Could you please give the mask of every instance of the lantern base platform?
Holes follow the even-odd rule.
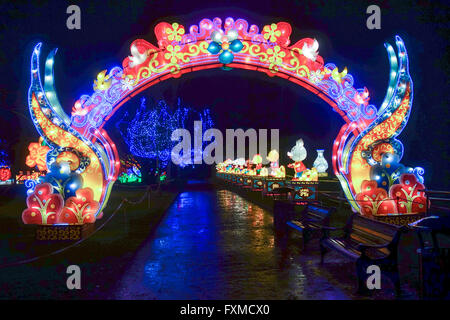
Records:
[[[95,230],[93,222],[88,224],[78,225],[38,225],[35,232],[36,240],[41,241],[77,241],[85,238],[89,236]]]
[[[373,219],[382,222],[395,225],[404,226],[405,226],[416,221],[425,217],[427,213],[421,213],[400,214],[380,215],[373,215]]]

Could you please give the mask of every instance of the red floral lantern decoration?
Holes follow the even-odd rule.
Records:
[[[46,171],[47,169],[46,159],[47,153],[51,149],[47,146],[42,145],[43,138],[41,137],[38,142],[34,142],[29,144],[28,149],[30,153],[29,154],[26,158],[26,165],[32,168],[36,166],[38,167],[39,171]]]
[[[11,179],[11,172],[10,168],[6,167],[2,167],[1,169],[0,167],[0,181],[6,181],[10,179]]]
[[[397,209],[399,213],[413,213],[426,212],[426,197],[424,192],[425,186],[421,183],[418,182],[416,176],[413,174],[403,174],[400,178],[400,184],[396,184],[391,187],[390,192],[390,196],[397,204]]]
[[[361,192],[356,195],[356,199],[361,209],[361,214],[366,216],[379,215],[385,215],[391,213],[397,213],[395,201],[388,199],[388,195],[386,191],[382,188],[378,188],[376,181],[372,180],[363,180],[361,187]]]
[[[78,189],[75,197],[71,197],[66,200],[66,205],[58,216],[58,222],[61,223],[77,224],[94,223],[96,219],[95,214],[99,207],[99,203],[93,200],[93,193],[92,189],[88,188]]]
[[[36,186],[34,192],[27,197],[27,204],[28,208],[23,211],[22,215],[22,219],[25,224],[43,224],[43,225],[56,223],[57,217],[64,205],[64,200],[60,194],[53,194],[53,186],[47,182]]]

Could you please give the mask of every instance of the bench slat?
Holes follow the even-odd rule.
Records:
[[[293,220],[292,221],[288,221],[287,224],[289,226],[301,232],[303,232],[304,227],[301,223],[301,222]]]

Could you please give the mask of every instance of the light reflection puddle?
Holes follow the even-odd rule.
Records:
[[[272,215],[258,206],[227,190],[208,190],[182,192],[170,208],[154,234],[138,253],[120,283],[117,298],[129,298],[135,296],[162,299],[269,299],[308,298],[308,292],[305,288],[311,281],[298,259],[292,259],[292,254],[276,244],[272,228],[273,220]],[[328,292],[327,296],[339,296],[339,292]]]

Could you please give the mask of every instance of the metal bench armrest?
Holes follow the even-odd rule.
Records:
[[[346,227],[336,227],[322,226],[321,229],[323,230],[334,231],[338,230],[342,230]]]
[[[428,216],[407,225],[406,227],[408,230],[421,231],[428,231],[428,232],[432,231],[432,228],[430,227],[424,226],[420,224],[425,223],[428,221],[431,221],[440,218],[437,216]]]
[[[343,231],[345,230],[345,226],[341,227],[337,227],[321,226],[322,238],[322,239],[330,237],[329,236],[329,232],[332,231]]]
[[[409,231],[410,230],[421,232],[423,231],[424,232],[431,232],[432,230],[432,228],[424,226],[416,225],[410,225],[407,227]]]

